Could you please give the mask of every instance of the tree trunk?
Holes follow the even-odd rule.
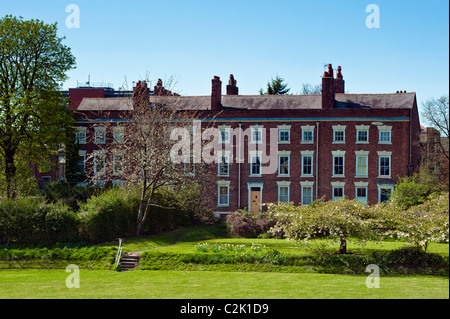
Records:
[[[6,194],[8,199],[16,198],[14,197],[16,196],[15,189],[15,183],[14,183],[16,172],[16,167],[14,161],[14,157],[15,153],[14,151],[10,149],[6,151],[5,162],[5,168],[6,190]]]
[[[141,195],[140,204],[136,222],[136,236],[139,237],[142,231],[143,226],[144,222],[143,219],[145,207],[145,192],[146,194],[145,187],[142,190]]]
[[[347,242],[345,237],[341,237],[340,240],[340,249],[339,253],[342,254],[346,254],[347,252]]]

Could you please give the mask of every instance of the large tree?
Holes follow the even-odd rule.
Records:
[[[150,214],[150,210],[156,207],[161,207],[156,200],[156,193],[161,189],[168,188],[183,192],[183,188],[195,185],[202,187],[202,194],[207,198],[206,194],[216,188],[210,187],[214,180],[211,175],[211,171],[205,163],[193,163],[193,152],[194,142],[192,133],[195,128],[195,121],[199,119],[199,112],[193,109],[185,109],[176,103],[177,98],[168,91],[157,85],[160,89],[150,101],[150,91],[146,82],[139,81],[134,89],[133,96],[125,101],[127,110],[122,114],[120,123],[108,122],[93,125],[102,126],[106,132],[113,131],[115,142],[98,145],[99,149],[88,158],[87,165],[89,170],[95,174],[88,174],[92,182],[97,182],[101,180],[123,180],[125,184],[140,188],[140,205],[137,213],[136,228],[136,236],[140,236]],[[110,117],[107,110],[102,116]],[[205,143],[200,140],[200,144]]]
[[[443,154],[449,159],[448,148],[448,144],[450,128],[449,107],[449,95],[444,95],[437,99],[433,98],[426,101],[422,104],[423,108],[422,115],[427,123],[432,127],[438,130],[446,139],[439,139],[437,143],[441,149]]]
[[[280,77],[277,75],[276,77],[267,83],[267,88],[265,92],[264,93],[262,89],[260,89],[260,93],[261,95],[265,94],[272,95],[285,95],[289,93],[290,89],[291,88],[287,88],[287,83],[284,83],[284,79]]]
[[[41,167],[48,165],[49,157],[55,154],[64,142],[72,125],[73,117],[66,107],[67,103],[60,90],[60,85],[67,77],[66,73],[75,67],[75,59],[70,49],[62,43],[64,38],[57,37],[57,24],[47,24],[38,20],[27,20],[11,16],[6,16],[0,19],[0,159],[3,163],[4,171],[4,178],[6,185],[6,194],[8,198],[14,197],[16,188],[15,181],[17,167],[26,163],[34,163]]]

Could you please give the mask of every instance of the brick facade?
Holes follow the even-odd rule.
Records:
[[[346,94],[341,68],[337,68],[336,79],[331,64],[324,74],[321,95],[266,96],[241,96],[232,74],[226,88],[226,95],[222,95],[222,82],[217,76],[212,79],[212,97],[192,97],[156,96],[150,93],[150,101],[177,103],[186,109],[193,106],[201,111],[202,125],[210,124],[236,134],[230,137],[230,142],[234,147],[231,155],[235,158],[239,156],[238,139],[239,129],[250,134],[244,138],[244,146],[240,155],[245,159],[242,164],[233,160],[229,165],[228,174],[219,175],[218,164],[211,164],[211,170],[217,171],[217,198],[211,198],[212,209],[219,214],[250,207],[250,193],[260,188],[259,199],[262,203],[275,202],[288,199],[296,204],[320,198],[334,199],[341,195],[366,201],[373,204],[385,199],[386,192],[391,191],[399,177],[408,175],[418,166],[420,158],[419,143],[420,128],[415,93],[373,94]],[[270,154],[270,139],[276,137],[278,151],[276,155],[277,172],[268,174],[252,175],[249,155],[252,144],[251,127],[261,129],[267,143],[257,144],[258,148],[253,154]],[[108,98],[96,99],[84,98],[77,107],[77,126],[87,128],[87,135],[93,134],[92,124],[85,120],[104,116],[93,104],[104,106],[103,111],[108,110]],[[108,116],[112,119],[119,119],[126,110],[116,106]],[[81,146],[84,151],[92,152],[96,147],[89,143]],[[112,132],[107,132],[107,144],[112,140]],[[117,103],[125,103],[125,99],[116,99]],[[162,90],[162,83],[158,83],[158,90]],[[280,169],[289,174],[279,174]]]

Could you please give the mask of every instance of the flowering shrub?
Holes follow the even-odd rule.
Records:
[[[428,200],[421,204],[405,209],[393,202],[369,206],[355,200],[341,199],[337,201],[321,202],[314,203],[309,206],[295,206],[291,204],[270,204],[268,209],[277,223],[269,230],[274,234],[283,233],[286,238],[307,245],[310,239],[323,237],[332,239],[331,245],[340,243],[340,253],[346,253],[346,244],[349,237],[355,238],[362,245],[369,240],[377,240],[387,236],[403,239],[409,243],[426,250],[429,242],[434,241],[449,242],[449,194],[445,193],[440,195],[432,194]]]
[[[413,206],[406,210],[397,209],[394,204],[388,205],[384,208],[385,211],[384,218],[391,221],[392,226],[392,230],[387,231],[386,233],[405,240],[409,243],[413,244],[426,250],[430,241],[449,242],[449,198],[448,193],[439,195],[430,195],[430,199],[422,204]]]
[[[269,210],[273,217],[277,222],[270,230],[271,233],[276,234],[283,233],[286,238],[307,245],[309,240],[320,237],[332,238],[331,245],[338,243],[340,244],[340,253],[346,253],[347,241],[350,236],[358,239],[359,243],[363,245],[366,241],[374,238],[376,234],[375,229],[379,222],[371,213],[370,208],[366,205],[360,202],[353,200],[341,199],[337,201],[319,202],[309,206],[295,206],[291,203],[269,204]]]

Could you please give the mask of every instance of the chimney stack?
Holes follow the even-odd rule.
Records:
[[[221,97],[222,95],[221,90],[222,82],[220,81],[220,77],[216,76],[212,79],[212,84],[211,103],[211,110],[216,111],[220,110],[222,106],[221,101]]]
[[[229,84],[227,86],[227,95],[237,95],[239,94],[239,90],[237,86],[236,87],[237,82],[234,78],[233,74],[230,74]]]
[[[336,89],[336,93],[345,93],[345,82],[343,79],[343,77],[341,71],[341,66],[338,66],[337,69],[336,81],[335,85]]]
[[[133,91],[133,104],[136,105],[146,105],[150,102],[149,97],[150,99],[150,89],[149,89],[146,81],[140,82],[142,81],[139,81]]]
[[[335,101],[336,87],[335,79],[333,77],[333,72],[332,65],[328,63],[328,72],[324,72],[324,74],[322,80],[322,109],[333,109],[335,105]]]

